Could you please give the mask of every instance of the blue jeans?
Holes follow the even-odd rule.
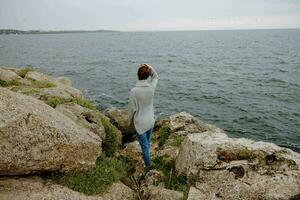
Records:
[[[137,132],[137,137],[140,145],[141,147],[143,159],[146,167],[151,166],[150,149],[150,144],[151,136],[153,128],[150,129],[144,133],[142,134],[138,134]]]

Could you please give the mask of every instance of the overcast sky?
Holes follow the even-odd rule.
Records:
[[[0,0],[0,28],[9,28],[29,30],[31,29],[48,30],[96,30],[100,29],[119,30],[127,30],[131,31],[140,30],[196,30],[219,29],[236,29],[271,28],[300,28],[300,0]]]

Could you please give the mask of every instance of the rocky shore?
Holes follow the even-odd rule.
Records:
[[[76,199],[81,200],[132,200],[137,199],[148,200],[179,200],[183,199],[194,200],[207,200],[211,199],[230,200],[253,200],[257,199],[266,200],[293,200],[300,199],[300,154],[274,144],[242,138],[231,138],[221,129],[198,119],[185,112],[178,113],[156,122],[153,134],[151,154],[153,165],[149,172],[144,172],[140,148],[134,136],[134,129],[128,125],[126,108],[112,108],[102,112],[92,103],[85,99],[81,91],[73,87],[71,80],[66,77],[54,78],[30,68],[22,68],[0,67],[0,200]]]

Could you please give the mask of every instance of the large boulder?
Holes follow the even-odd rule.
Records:
[[[198,193],[198,199],[214,199],[218,198],[229,199],[288,199],[300,193],[300,172],[299,168],[300,162],[300,155],[288,149],[279,147],[272,143],[260,142],[242,138],[238,139],[230,138],[222,133],[208,131],[203,133],[196,133],[188,135],[181,146],[179,154],[176,160],[176,169],[179,173],[189,175],[193,180],[197,182],[196,187],[191,190],[189,199],[195,199]]]
[[[42,102],[31,97],[16,93],[4,88],[0,88],[0,155],[0,175],[13,175],[35,173],[39,173],[45,171],[59,171],[64,172],[76,170],[84,170],[94,167],[96,159],[101,154],[101,140],[99,136],[76,124],[69,118]]]
[[[223,132],[222,130],[215,126],[204,122],[197,118],[186,112],[181,112],[170,116],[169,118],[163,119],[157,122],[155,126],[155,130],[159,129],[164,126],[168,126],[170,129],[172,133],[176,133],[177,135],[181,135],[185,136],[191,133],[197,133],[201,132],[212,131]]]
[[[39,81],[48,82],[55,83],[55,80],[51,77],[47,75],[37,71],[28,71],[25,76],[26,79],[29,79],[35,81]]]
[[[6,68],[0,67],[0,80],[8,82],[9,82],[22,78],[20,77],[14,72]]]
[[[128,111],[129,110],[125,109],[112,108],[105,112],[105,115],[110,119],[111,123],[117,127],[122,133],[122,138],[123,142],[126,142],[132,140],[132,138],[135,134],[136,133],[133,124],[130,124],[129,121]]]
[[[74,103],[66,103],[68,104],[63,104],[57,105],[55,109],[62,113],[71,119],[77,124],[89,130],[97,135],[103,140],[104,140],[105,136],[105,131],[101,121],[101,115],[99,112],[86,108]]]

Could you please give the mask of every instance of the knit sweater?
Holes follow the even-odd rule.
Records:
[[[138,134],[142,134],[144,133],[151,128],[153,128],[155,120],[154,119],[154,112],[153,103],[154,91],[155,91],[158,80],[158,76],[155,70],[150,66],[149,66],[152,70],[153,71],[153,75],[144,80],[138,80],[135,87],[131,89],[129,97],[129,103],[128,107],[129,115],[129,121],[134,123],[134,125],[135,129]]]

